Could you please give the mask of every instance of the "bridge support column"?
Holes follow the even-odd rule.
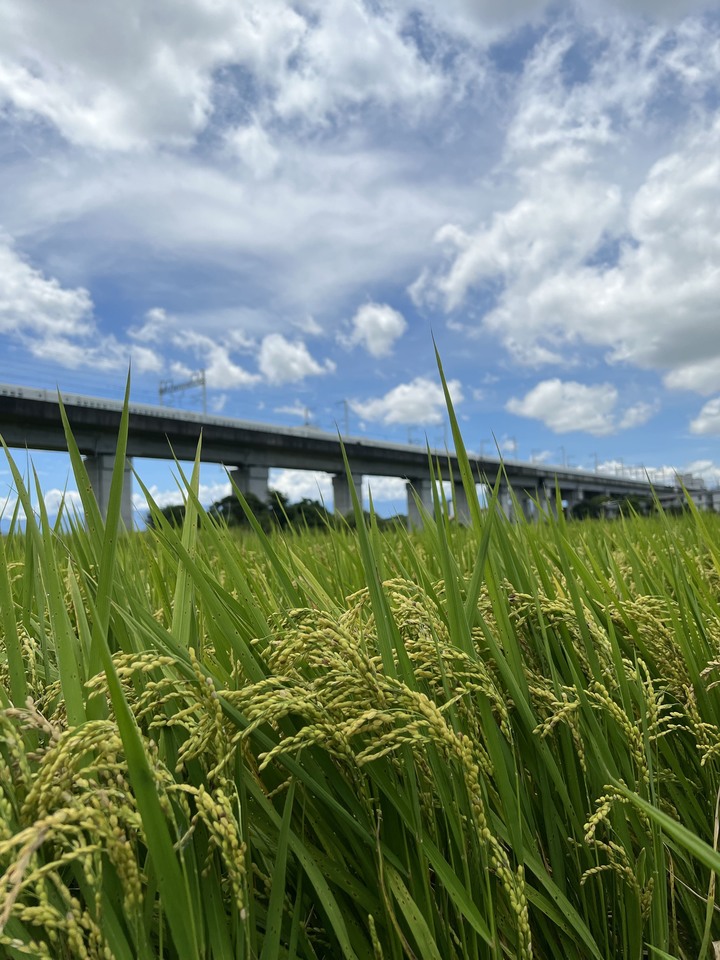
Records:
[[[518,495],[518,503],[524,517],[527,522],[533,522],[538,519],[537,508],[533,498],[537,498],[537,491],[527,490],[522,490]]]
[[[334,513],[340,515],[345,516],[353,511],[353,504],[350,489],[350,482],[346,474],[343,473],[334,475],[332,481],[333,485]],[[362,505],[362,476],[352,476],[352,483],[354,487],[359,501]]]
[[[513,520],[514,518],[515,510],[510,490],[510,488],[506,486],[500,486],[498,494],[498,501],[500,509],[508,520]]]
[[[100,455],[86,457],[84,463],[91,486],[103,518],[107,515],[112,477],[116,458],[114,454],[98,454]],[[127,530],[133,530],[132,477],[132,460],[128,457],[125,463],[121,504],[121,521]]]
[[[569,488],[563,497],[567,502],[567,512],[571,514],[576,506],[584,500],[584,491],[580,488]]]
[[[542,487],[539,492],[539,503],[542,511],[550,515],[557,516],[557,509],[555,493],[554,489],[546,487]]]
[[[244,496],[250,494],[256,497],[264,503],[269,499],[268,479],[269,471],[267,467],[248,465],[242,465],[230,471],[230,477]]]
[[[699,511],[707,511],[712,509],[712,493],[706,490],[697,490],[690,493],[691,498]]]
[[[415,498],[416,495],[425,509],[432,515],[433,511],[432,484],[429,479],[408,479],[406,483],[407,503],[408,525],[409,529],[418,529],[423,527],[423,520]]]
[[[454,519],[459,523],[465,526],[469,526],[471,522],[471,514],[468,499],[463,484],[459,481],[453,483],[453,497]]]

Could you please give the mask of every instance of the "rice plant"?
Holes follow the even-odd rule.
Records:
[[[0,539],[0,946],[7,958],[110,958],[428,960],[523,958],[712,958],[720,932],[715,886],[720,798],[720,517],[700,516],[572,523],[548,513],[538,524],[509,523],[491,500],[466,529],[452,522],[440,497],[421,531],[383,533],[356,508],[356,529],[237,535],[198,503],[198,469],[185,482],[186,512],[182,530],[168,524],[153,502],[154,529],[131,535],[118,535],[120,468],[105,523],[100,516],[70,431],[66,434],[85,514],[52,524],[13,463],[14,479],[27,520]],[[455,440],[468,493],[475,482],[453,417]],[[124,460],[127,420],[119,437],[118,464]]]

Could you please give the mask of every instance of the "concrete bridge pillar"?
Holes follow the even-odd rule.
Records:
[[[462,482],[458,481],[453,483],[453,495],[454,519],[459,523],[465,526],[469,526],[471,522],[471,514],[467,496]]]
[[[107,516],[112,478],[116,458],[114,454],[100,454],[93,456],[86,457],[84,463],[91,486],[103,518]],[[123,474],[123,485],[121,503],[121,521],[127,530],[133,530],[132,477],[132,460],[127,457]]]
[[[432,515],[433,511],[432,482],[428,479],[420,479],[408,479],[406,483],[408,524],[409,529],[416,529],[421,528],[423,524],[423,520],[415,498],[417,496],[425,509]]]
[[[537,490],[521,490],[517,495],[519,506],[526,521],[532,522],[538,519],[538,514],[536,504],[533,499],[537,499],[538,494]]]
[[[243,465],[237,467],[230,472],[230,477],[241,493],[245,496],[252,494],[264,503],[269,499],[269,491],[268,484],[269,468],[261,466]]]
[[[584,489],[577,487],[573,487],[561,492],[564,500],[567,502],[567,509],[570,514],[576,506],[584,500]]]
[[[509,487],[503,485],[499,488],[498,497],[498,501],[500,509],[507,519],[513,520],[515,511],[513,502]]]
[[[698,510],[703,511],[707,511],[712,509],[712,492],[705,490],[698,490],[692,492],[690,495]]]
[[[555,489],[543,486],[539,491],[539,502],[541,510],[545,513],[550,515],[557,516],[557,511]]]
[[[333,487],[334,509],[334,513],[340,515],[345,516],[353,511],[353,504],[350,489],[350,481],[346,473],[334,475],[332,479]],[[352,483],[354,487],[359,501],[362,505],[362,476],[352,476]]]

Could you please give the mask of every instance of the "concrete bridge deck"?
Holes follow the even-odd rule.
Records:
[[[130,403],[128,457],[194,460],[198,440],[202,434],[202,461],[222,464],[232,471],[241,490],[266,497],[269,468],[286,468],[323,471],[333,475],[335,509],[346,514],[352,502],[344,469],[340,436],[311,428],[286,428],[226,417],[208,416],[156,406]],[[525,512],[532,512],[531,498],[552,501],[556,483],[568,504],[599,494],[614,498],[650,495],[649,482],[571,468],[484,456],[471,458],[478,481],[493,484],[501,473],[501,502],[510,511],[509,484]],[[66,449],[57,392],[0,383],[0,434],[9,447],[62,451]],[[122,407],[120,402],[62,392],[62,399],[78,446],[84,457],[101,508],[105,510]],[[364,475],[401,477],[408,482],[408,514],[412,523],[420,521],[413,490],[424,504],[432,503],[427,448],[352,437],[341,437],[357,490]],[[455,454],[435,449],[431,451],[443,479],[456,481],[455,504],[459,515],[468,513],[459,479],[459,467]],[[663,502],[672,502],[680,496],[680,484],[656,484],[654,490]],[[129,463],[122,517],[128,527],[132,524],[131,474]]]

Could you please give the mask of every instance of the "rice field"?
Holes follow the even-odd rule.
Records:
[[[571,523],[550,514],[537,524],[508,523],[492,500],[466,530],[450,521],[440,494],[422,532],[383,532],[356,507],[356,528],[238,535],[207,514],[197,501],[198,471],[186,480],[187,515],[182,530],[169,525],[155,507],[155,529],[132,535],[118,534],[120,470],[105,525],[99,515],[70,433],[67,438],[88,520],[51,523],[14,470],[28,524],[0,539],[0,954],[9,958],[133,960],[258,960],[528,958],[703,958],[717,956],[720,933],[716,888],[720,782],[720,518],[698,514]],[[463,460],[463,482],[474,483]]]

